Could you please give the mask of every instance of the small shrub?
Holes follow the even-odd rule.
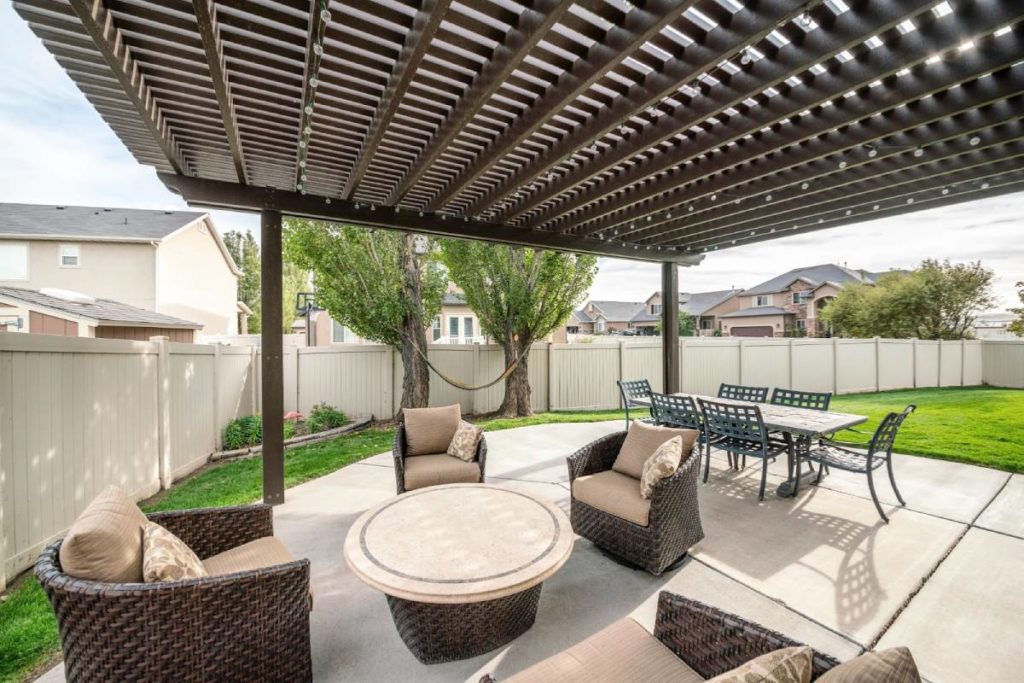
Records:
[[[235,450],[260,444],[262,440],[262,423],[260,415],[251,415],[238,418],[229,423],[224,432],[223,446],[225,450]]]
[[[286,420],[284,423],[284,428],[283,432],[285,440],[289,439],[295,436],[297,431],[297,422],[292,420]]]
[[[348,421],[347,416],[342,412],[324,403],[314,406],[307,420],[307,424],[309,433],[315,433],[344,426]]]

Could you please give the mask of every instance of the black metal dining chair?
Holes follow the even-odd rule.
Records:
[[[656,393],[651,394],[652,407],[655,418],[656,424],[673,427],[698,430],[697,451],[698,457],[703,457],[705,446],[707,451],[707,456],[710,457],[710,446],[702,422],[700,409],[693,397],[685,395],[669,395]]]
[[[806,456],[810,461],[819,463],[818,477],[814,483],[819,483],[822,475],[821,466],[825,466],[866,475],[871,496],[878,513],[885,522],[889,521],[878,499],[873,479],[873,471],[886,465],[891,486],[901,506],[906,505],[895,482],[892,464],[892,449],[899,430],[905,420],[917,407],[911,403],[900,413],[892,412],[887,415],[878,426],[865,452],[853,449],[864,445],[824,439],[816,448],[810,449]],[[799,478],[799,459],[796,474]]]
[[[785,389],[776,387],[772,392],[770,404],[824,411],[828,410],[832,396],[832,392],[813,392]]]
[[[745,401],[756,403],[762,403],[766,401],[768,396],[768,388],[722,383],[717,394],[718,398],[723,398],[732,400]]]
[[[760,408],[755,405],[738,405],[730,403],[721,403],[706,399],[697,399],[701,409],[704,429],[708,438],[716,447],[729,453],[736,459],[748,456],[762,459],[762,471],[758,499],[763,500],[767,477],[768,460],[787,452],[791,464],[793,459],[792,441],[784,445],[772,442],[765,427]],[[706,482],[709,474],[710,456],[705,465],[704,480]]]
[[[651,385],[647,379],[639,380],[619,380],[617,383],[625,410],[626,414],[626,428],[628,429],[631,420],[630,415],[630,407],[643,407],[648,408],[649,416],[641,419],[646,422],[654,422],[654,411],[653,406],[647,406],[642,403],[638,403],[636,399],[650,399],[652,392]]]

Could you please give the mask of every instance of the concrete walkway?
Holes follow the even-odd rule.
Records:
[[[630,615],[651,629],[659,590],[671,590],[755,620],[844,660],[872,646],[909,645],[926,679],[933,683],[1018,681],[1024,666],[1024,619],[1024,478],[988,469],[899,455],[894,469],[908,507],[898,508],[886,482],[880,492],[892,522],[887,526],[878,519],[863,477],[834,471],[819,487],[802,490],[798,498],[756,500],[759,470],[729,471],[722,458],[713,457],[711,479],[699,489],[705,537],[682,567],[657,578],[613,562],[586,540],[577,539],[570,562],[544,585],[536,626],[505,648],[468,661],[430,666],[419,664],[400,641],[383,596],[360,582],[348,571],[340,551],[348,527],[365,508],[395,495],[391,455],[387,452],[287,491],[287,502],[275,510],[275,529],[296,555],[310,557],[317,604],[311,616],[314,675],[316,681],[476,681],[482,673],[493,672],[499,680],[584,638],[617,619]],[[565,457],[591,440],[623,427],[618,422],[540,426],[488,433],[488,481],[549,498],[568,512],[569,496]],[[782,481],[784,463],[771,466],[771,486]],[[45,677],[61,677],[60,666]]]

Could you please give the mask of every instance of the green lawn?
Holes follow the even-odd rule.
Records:
[[[859,428],[870,432],[884,415],[913,402],[919,408],[907,421],[897,441],[898,452],[962,461],[1015,472],[1024,472],[1024,429],[1020,420],[1024,412],[1024,391],[982,387],[898,391],[836,397],[832,404],[835,410],[869,415],[869,422]],[[34,577],[26,576],[8,590],[6,602],[0,603],[0,682],[20,681],[55,658],[59,646],[53,613]],[[258,501],[262,494],[262,460],[255,458],[221,462],[207,468],[143,504],[146,511],[234,505]],[[286,452],[285,475],[287,488],[320,476],[362,459],[391,449],[393,429],[370,429]],[[540,424],[599,421],[624,419],[624,411],[547,412],[523,419],[483,418],[477,422],[489,431]]]

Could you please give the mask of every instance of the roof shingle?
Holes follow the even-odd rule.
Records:
[[[201,329],[204,325],[107,299],[96,298],[88,302],[73,301],[33,290],[11,287],[0,287],[0,297],[18,301],[31,307],[38,306],[69,315],[97,320],[99,324],[129,325],[133,326],[146,327]]]
[[[96,239],[118,241],[147,241],[160,240],[206,214],[202,212],[175,210],[154,210],[8,203],[0,203],[0,236],[77,239]]]

